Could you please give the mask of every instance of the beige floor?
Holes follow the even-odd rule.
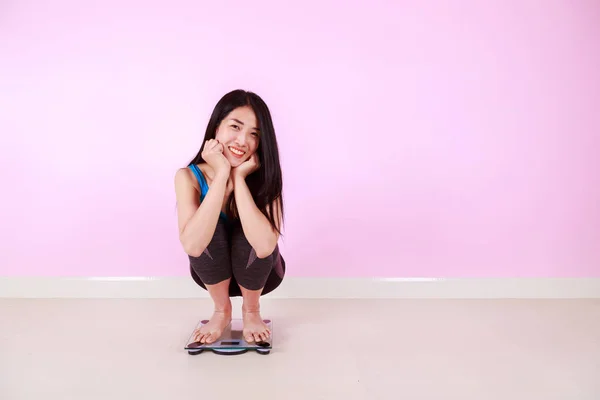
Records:
[[[275,350],[267,356],[250,353],[229,357],[206,353],[191,357],[181,348],[198,319],[207,315],[211,308],[207,300],[0,300],[0,400],[34,399],[57,400],[112,399],[176,400],[195,399],[467,399],[488,400],[543,399],[600,400],[600,300],[535,301],[527,300],[485,301],[463,300],[285,300],[264,298],[263,303],[264,316],[274,320]]]

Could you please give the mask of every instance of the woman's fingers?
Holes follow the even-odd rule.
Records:
[[[214,139],[210,139],[206,142],[205,147],[206,151],[216,151],[223,152],[224,148],[223,146],[218,140]]]

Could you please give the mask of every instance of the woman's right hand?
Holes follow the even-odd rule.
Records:
[[[202,158],[206,161],[208,165],[212,167],[215,172],[215,175],[222,175],[228,177],[231,169],[231,165],[223,153],[224,148],[222,144],[215,139],[209,139],[205,144],[204,148],[202,152]]]

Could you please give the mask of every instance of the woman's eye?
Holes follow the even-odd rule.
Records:
[[[238,129],[239,127],[236,125],[232,125],[232,126],[234,129]]]

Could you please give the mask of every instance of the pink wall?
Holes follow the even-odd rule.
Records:
[[[385,1],[353,2],[324,0],[294,3],[275,1],[120,1],[89,2],[69,1],[22,1],[3,2],[0,8],[0,184],[0,275],[188,275],[187,260],[177,240],[173,176],[197,151],[211,109],[222,94],[234,88],[248,88],[261,94],[272,108],[282,150],[288,223],[282,249],[287,259],[289,276],[600,276],[600,161],[595,157],[600,151],[600,7],[596,1],[399,2]]]

